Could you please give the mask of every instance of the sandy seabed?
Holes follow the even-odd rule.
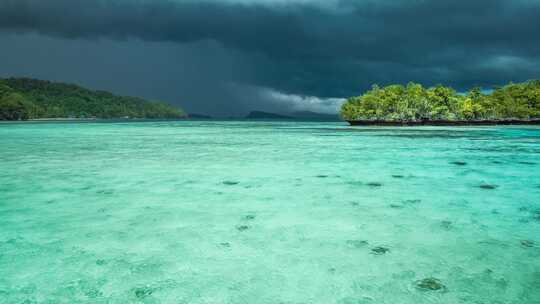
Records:
[[[178,122],[8,124],[0,126],[0,303],[342,303],[540,303],[540,127],[418,127],[412,128],[350,127],[343,123],[182,121]]]

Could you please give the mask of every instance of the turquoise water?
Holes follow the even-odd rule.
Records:
[[[352,128],[340,123],[262,122],[183,122],[56,124],[0,124],[0,303],[342,303],[540,303],[540,127],[431,128]]]

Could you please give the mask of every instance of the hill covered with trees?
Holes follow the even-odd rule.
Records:
[[[393,121],[460,120],[464,121],[518,119],[524,120],[540,118],[540,80],[535,80],[522,83],[512,84],[497,88],[489,94],[483,93],[480,88],[474,88],[465,94],[459,94],[453,89],[442,85],[426,88],[416,83],[410,83],[406,86],[400,85],[391,85],[384,87],[374,85],[372,89],[360,96],[351,98],[342,106],[341,113],[342,118],[349,121],[360,120],[370,120]]]
[[[135,97],[117,96],[105,91],[95,91],[86,89],[76,85],[25,78],[0,79],[0,120],[21,120],[43,118],[101,118],[105,119],[114,118],[186,118],[184,111],[180,109],[159,101],[149,101]]]

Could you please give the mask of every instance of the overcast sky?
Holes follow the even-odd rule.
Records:
[[[251,0],[0,0],[0,77],[25,76],[80,84],[90,88],[108,90],[115,93],[163,100],[183,107],[190,112],[223,116],[242,115],[251,110],[263,110],[284,113],[299,110],[336,112],[344,98],[360,94],[374,84],[418,82],[428,86],[440,83],[464,90],[474,86],[488,88],[506,83],[540,78],[540,1],[528,0]]]

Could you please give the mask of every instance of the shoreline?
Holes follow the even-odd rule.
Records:
[[[113,118],[109,119],[99,118],[39,118],[41,119],[18,120],[0,120],[0,125],[13,124],[29,124],[52,123],[113,123],[146,122],[188,121],[256,121],[294,121],[317,122],[339,122],[341,121],[311,120],[298,120],[266,119],[214,119],[172,118],[157,118],[153,119],[149,118]],[[415,126],[485,126],[508,125],[540,125],[540,119],[524,120],[512,119],[506,120],[479,120],[467,121],[461,120],[405,121],[375,120],[343,120],[340,122],[345,122],[352,126],[394,126],[398,127]]]
[[[352,126],[479,126],[502,125],[540,125],[540,119],[523,120],[515,119],[509,119],[507,120],[473,120],[469,121],[463,120],[433,120],[411,121],[399,121],[377,120],[346,120]]]
[[[108,119],[102,118],[38,118],[40,119],[16,120],[0,120],[0,124],[19,124],[42,123],[49,123],[53,122],[62,123],[70,123],[74,122],[79,123],[95,123],[118,122],[145,122],[168,121],[180,121],[189,120],[189,118],[157,118],[153,119],[149,118],[112,118]]]

